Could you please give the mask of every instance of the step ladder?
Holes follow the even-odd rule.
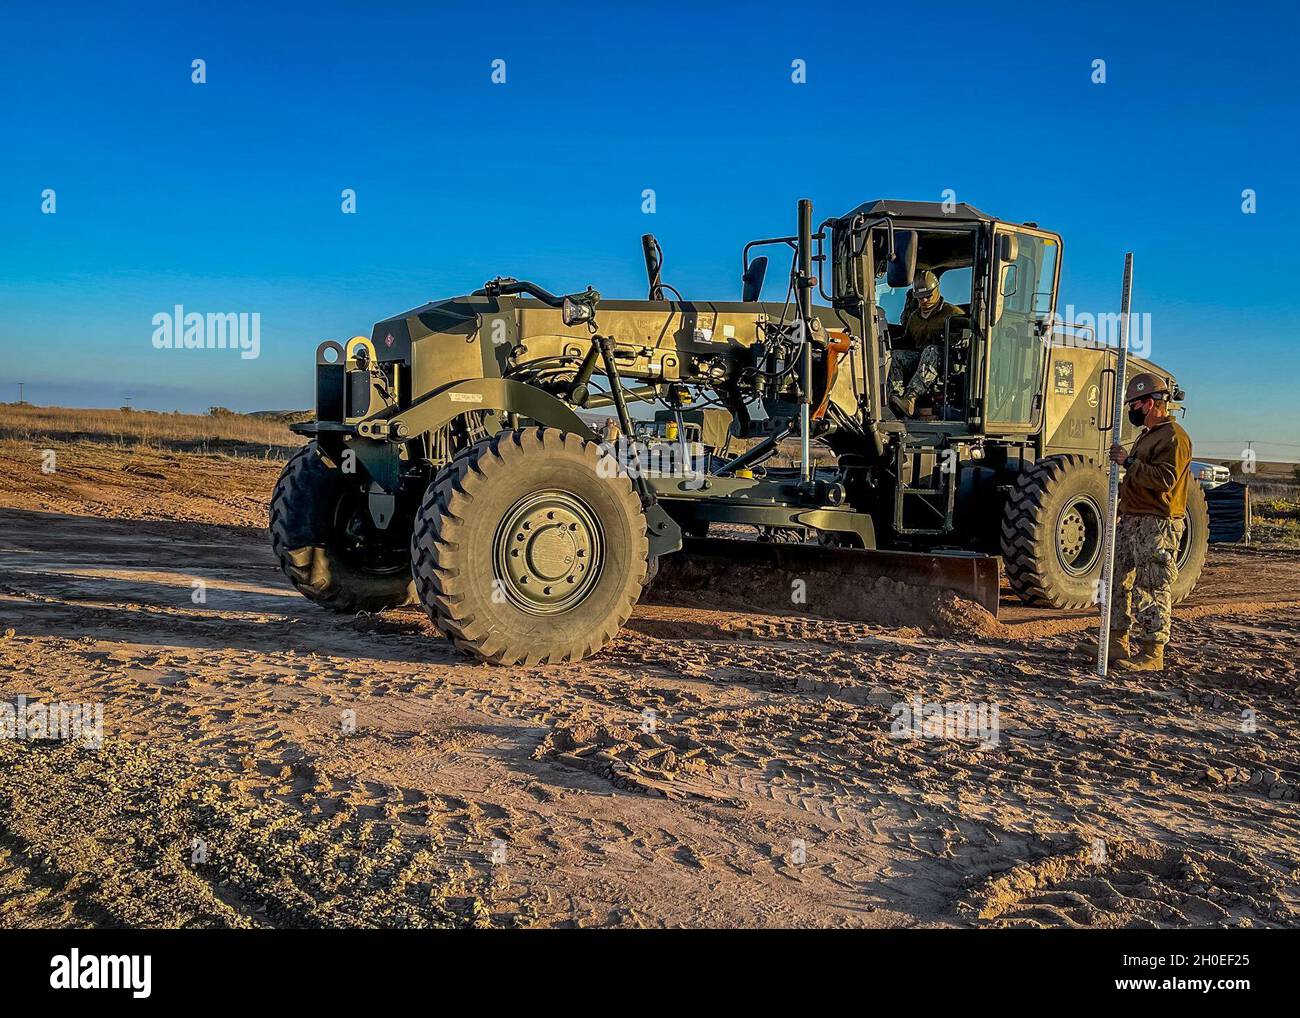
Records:
[[[952,532],[957,485],[958,471],[945,472],[941,469],[942,447],[907,443],[905,437],[900,436],[896,449],[895,468],[896,478],[893,527],[896,534],[914,536],[942,536]],[[906,518],[905,507],[919,505],[929,512],[922,514],[933,517],[938,523],[932,527],[907,527],[904,522]],[[929,483],[922,483],[923,478],[927,478]]]

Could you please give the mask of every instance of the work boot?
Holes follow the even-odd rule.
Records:
[[[916,402],[916,395],[907,393],[901,396],[893,395],[889,396],[889,403],[897,417],[909,418],[913,416],[915,412]]]
[[[1130,658],[1130,647],[1128,633],[1111,632],[1107,652],[1107,665],[1113,665]],[[1099,639],[1095,636],[1090,636],[1086,645],[1091,648],[1093,658],[1095,659]]]
[[[1163,644],[1140,641],[1138,645],[1138,653],[1118,663],[1118,668],[1135,671],[1162,671],[1164,667],[1163,653],[1164,649]]]

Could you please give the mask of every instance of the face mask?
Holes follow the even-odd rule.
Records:
[[[1129,421],[1134,425],[1140,427],[1145,425],[1146,412],[1140,409],[1130,409],[1128,412]]]

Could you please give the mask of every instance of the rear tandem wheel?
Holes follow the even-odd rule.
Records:
[[[1031,605],[1079,610],[1096,603],[1097,583],[1101,575],[1103,532],[1108,492],[1107,473],[1081,455],[1064,455],[1046,458],[1028,468],[1019,477],[1006,505],[1001,530],[1001,547],[1007,578],[1021,602]],[[1208,538],[1208,505],[1202,488],[1190,481],[1184,536],[1178,552],[1179,574],[1172,593],[1174,604],[1184,600],[1195,587],[1205,561]]]

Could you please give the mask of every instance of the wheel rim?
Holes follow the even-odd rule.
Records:
[[[1086,496],[1077,496],[1069,501],[1058,516],[1056,531],[1056,549],[1058,560],[1065,571],[1071,575],[1085,575],[1093,569],[1100,557],[1102,529],[1100,508],[1093,498]]]
[[[494,585],[515,607],[534,615],[554,615],[570,610],[589,595],[603,569],[605,540],[598,521],[586,503],[571,493],[554,490],[535,492],[516,502],[502,519],[494,539]]]

